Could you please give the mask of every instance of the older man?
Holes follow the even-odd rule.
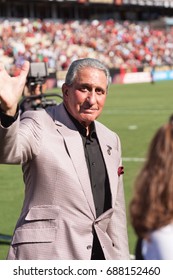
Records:
[[[109,80],[109,73],[106,67],[96,59],[84,58],[73,62],[68,71],[65,82],[62,87],[63,97],[63,103],[46,110],[28,111],[20,115],[18,111],[18,102],[22,93],[29,67],[29,63],[25,62],[18,77],[9,77],[2,64],[0,70],[0,89],[1,111],[0,117],[1,121],[0,132],[0,163],[22,164],[25,187],[25,196],[22,211],[16,226],[7,259],[20,259],[99,260],[129,259],[123,184],[121,170],[121,147],[118,135],[107,128],[96,120],[102,111],[107,95]]]

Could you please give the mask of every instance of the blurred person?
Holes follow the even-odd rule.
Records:
[[[48,68],[46,63],[30,63],[30,67],[25,86],[23,92],[23,97],[20,103],[19,104],[21,112],[22,113],[27,110],[36,110],[43,107],[43,101],[46,99],[43,97],[46,89],[46,80],[48,76]]]
[[[61,95],[57,94],[50,94],[52,93],[47,94],[45,93],[46,91],[47,86],[46,83],[41,84],[37,84],[37,82],[34,86],[30,86],[26,83],[25,88],[24,86],[23,96],[20,102],[19,103],[20,112],[21,114],[26,111],[29,110],[35,110],[44,109],[48,107],[49,106],[54,106],[58,104],[56,100],[54,99],[50,99],[51,96],[56,96],[60,98],[62,98]]]
[[[154,77],[155,71],[155,67],[153,66],[152,65],[150,73],[151,77],[151,84],[154,84],[155,82]]]
[[[133,196],[130,205],[130,212],[131,222],[138,238],[136,248],[136,259],[157,260],[173,260],[173,181],[173,114],[167,123],[160,127],[156,132],[150,144],[146,161],[144,165],[136,179]]]
[[[1,63],[0,68],[0,98],[1,102],[0,121],[0,164],[21,164],[25,186],[25,195],[21,214],[15,228],[7,259],[14,260],[24,259],[97,260],[129,259],[129,255],[123,182],[123,172],[120,140],[117,134],[113,132],[96,120],[102,111],[106,100],[110,76],[107,68],[99,60],[87,58],[74,61],[69,68],[65,81],[62,86],[63,98],[63,103],[45,110],[27,111],[20,116],[18,108],[18,101],[22,94],[30,63],[25,62],[18,77],[10,77]]]
[[[26,83],[23,93],[23,97],[21,101],[20,106],[21,113],[22,113],[28,110],[33,110],[37,109],[40,105],[41,104],[41,100],[40,96],[43,92],[42,91],[42,85],[38,84],[35,85],[31,87]],[[32,96],[38,96],[38,98],[32,98]]]

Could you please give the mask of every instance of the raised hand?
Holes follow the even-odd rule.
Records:
[[[14,116],[16,112],[17,106],[20,98],[21,98],[26,81],[26,79],[29,69],[29,65],[30,65],[28,61],[25,61],[23,65],[21,66],[21,70],[19,75],[15,77],[11,77],[7,72],[3,64],[4,63],[0,63],[0,106],[3,111],[8,115]]]

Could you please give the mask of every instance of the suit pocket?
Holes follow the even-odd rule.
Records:
[[[56,206],[43,205],[39,206],[35,206],[30,209],[25,218],[26,221],[41,220],[53,220],[57,219],[57,218],[59,214],[59,208]]]
[[[53,242],[55,239],[56,229],[58,225],[57,224],[59,213],[59,208],[55,206],[48,206],[42,205],[44,206],[35,206],[30,209],[27,214],[22,225],[17,228],[16,228],[12,241],[12,245],[26,243],[44,243]]]
[[[55,239],[55,235],[56,229],[52,227],[48,228],[40,229],[17,229],[15,232],[14,237],[13,235],[12,245],[26,243],[49,243],[54,241]]]

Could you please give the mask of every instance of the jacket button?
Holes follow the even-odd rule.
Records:
[[[87,247],[88,250],[92,249],[92,247],[93,246],[89,245]]]

